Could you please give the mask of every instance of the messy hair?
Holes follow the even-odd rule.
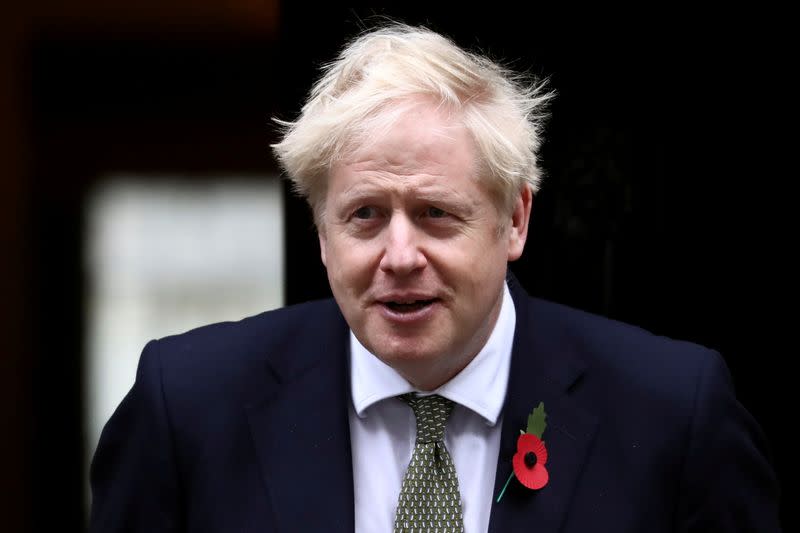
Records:
[[[271,146],[297,192],[308,200],[319,223],[327,190],[327,175],[334,164],[351,153],[376,130],[388,128],[409,101],[428,99],[462,123],[473,138],[477,152],[476,170],[501,209],[510,211],[521,187],[527,184],[536,193],[542,178],[537,158],[547,103],[554,95],[545,89],[545,83],[514,73],[488,58],[465,51],[448,38],[425,28],[393,23],[384,27],[364,33],[348,43],[336,59],[323,67],[321,76],[312,89],[296,121],[278,121],[283,128],[283,139]]]

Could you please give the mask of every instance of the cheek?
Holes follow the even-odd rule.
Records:
[[[467,312],[482,307],[486,301],[491,301],[501,288],[505,278],[507,259],[503,248],[494,243],[484,242],[482,246],[474,248],[470,248],[470,252],[464,253],[463,247],[460,253],[451,255],[444,260],[449,267],[446,271],[451,278],[451,282],[460,285],[464,298],[461,302],[468,308]]]
[[[455,273],[464,280],[469,280],[475,284],[479,284],[488,277],[491,279],[493,273],[499,269],[504,270],[506,263],[506,250],[493,233],[491,238],[487,235],[481,235],[480,237],[457,243],[441,251],[438,255],[441,261],[449,266],[451,271]]]
[[[356,246],[351,243],[338,242],[334,244],[329,241],[327,251],[327,266],[328,276],[331,284],[336,285],[336,289],[343,290],[347,292],[357,292],[369,286],[372,278],[371,269],[371,262],[369,252],[362,246]]]

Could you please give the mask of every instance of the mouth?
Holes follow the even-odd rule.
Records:
[[[403,314],[408,313],[413,313],[422,310],[435,303],[438,299],[434,298],[432,299],[404,301],[392,301],[380,302],[387,308],[394,312]]]

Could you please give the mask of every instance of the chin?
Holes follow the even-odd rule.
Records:
[[[434,347],[416,344],[408,339],[391,339],[393,340],[382,339],[371,348],[367,348],[380,359],[387,364],[393,367],[405,364],[415,366],[434,362],[442,352]]]
[[[388,364],[395,362],[424,363],[422,362],[431,361],[435,359],[434,351],[427,349],[422,349],[418,347],[406,346],[398,346],[385,349],[381,349],[371,350],[375,355]]]
[[[429,375],[439,375],[443,373],[449,373],[449,369],[456,368],[458,365],[451,355],[447,355],[444,347],[427,346],[423,348],[384,351],[379,357],[382,361],[396,370],[410,381],[409,376],[415,376],[419,378]]]

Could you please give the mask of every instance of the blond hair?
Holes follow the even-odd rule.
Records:
[[[293,183],[296,192],[307,198],[313,209],[318,224],[323,211],[328,173],[333,164],[349,154],[377,128],[387,128],[402,112],[404,103],[422,98],[431,99],[437,107],[446,109],[460,120],[472,136],[478,152],[477,173],[494,195],[500,209],[510,210],[521,187],[527,183],[535,193],[539,188],[541,173],[537,160],[546,105],[554,93],[544,90],[544,83],[530,81],[490,60],[463,50],[446,37],[425,28],[394,23],[363,34],[347,44],[336,60],[323,67],[322,75],[312,88],[299,118],[294,122],[278,121],[284,128],[282,140],[272,146],[279,161]]]

